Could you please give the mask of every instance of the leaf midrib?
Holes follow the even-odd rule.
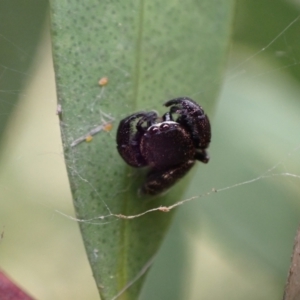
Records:
[[[136,44],[136,51],[135,70],[135,74],[133,82],[133,108],[137,107],[139,92],[140,66],[141,58],[142,40],[143,34],[144,12],[144,0],[140,0],[139,19],[138,26],[138,32]],[[127,263],[128,260],[127,251],[129,249],[128,224],[129,220],[124,220],[120,222],[121,227],[120,244],[120,258],[119,270],[121,275],[119,281],[119,290],[123,289],[130,279],[128,278]],[[124,193],[124,202],[122,212],[128,215],[130,210],[129,211],[130,191]],[[130,178],[126,175],[126,186],[130,186]],[[123,294],[123,299],[128,299],[127,294]],[[128,170],[130,167],[125,168]]]

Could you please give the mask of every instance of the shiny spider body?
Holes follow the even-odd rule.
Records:
[[[211,134],[210,123],[201,106],[191,99],[187,97],[181,97],[167,101],[164,105],[170,108],[169,112],[165,113],[160,119],[155,111],[145,112],[137,112],[127,117],[120,122],[117,133],[117,148],[122,158],[132,167],[143,167],[148,166],[150,169],[147,175],[145,182],[141,188],[141,194],[156,195],[161,193],[169,188],[189,171],[195,163],[196,159],[206,164],[210,159],[206,151],[209,145],[211,138]],[[173,114],[179,115],[174,121]]]

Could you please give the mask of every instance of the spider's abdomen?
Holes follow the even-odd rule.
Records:
[[[188,161],[189,160],[194,160],[195,154],[195,148],[188,132],[176,122],[170,122],[166,121],[149,127],[147,131],[142,138],[140,146],[140,150],[142,155],[147,162],[149,166],[159,169],[169,168],[171,166],[179,165]]]

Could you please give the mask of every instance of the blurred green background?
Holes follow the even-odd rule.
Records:
[[[181,206],[156,261],[149,274],[141,296],[141,300],[162,299],[281,299],[289,266],[294,236],[300,220],[300,157],[300,3],[296,1],[265,1],[238,0],[237,13],[227,69],[224,75],[224,83],[216,113],[211,117],[213,134],[210,150],[211,160],[209,164],[199,166],[184,198],[207,193],[213,188],[219,189],[218,193],[202,196]],[[21,0],[5,1],[0,3],[0,102],[1,112],[0,195],[0,233],[4,234],[0,242],[0,267],[37,299],[99,299],[80,236],[77,223],[62,215],[56,211],[72,216],[73,210],[63,158],[56,107],[55,83],[52,63],[47,6],[47,1],[30,0],[23,7]],[[201,95],[201,86],[198,91],[191,90],[189,96]]]

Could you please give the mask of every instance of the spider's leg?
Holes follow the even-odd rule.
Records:
[[[145,116],[147,113],[142,111],[131,115],[121,120],[117,131],[117,144],[120,145],[124,144],[128,144],[133,135],[133,124],[135,121],[137,119]]]
[[[198,150],[195,155],[195,159],[196,159],[202,162],[203,163],[208,163],[210,158],[206,150]]]
[[[141,167],[146,165],[146,161],[141,155],[139,146],[141,137],[142,137],[143,133],[138,131],[134,133],[133,123],[139,118],[143,118],[148,114],[145,112],[138,112],[122,120],[119,125],[117,132],[117,148],[119,153],[124,160],[130,165],[134,167]]]
[[[163,121],[174,121],[173,118],[172,114],[170,113],[172,112],[169,112],[165,113],[162,117]]]
[[[173,114],[177,113],[178,115],[179,113],[178,111],[182,110],[181,109],[181,108],[177,106],[173,106],[171,107],[170,108],[169,112],[165,113],[162,118],[164,122],[165,121],[174,121]]]
[[[201,106],[191,99],[192,98],[186,97],[180,97],[167,101],[168,102],[164,103],[164,106],[168,107],[170,106],[179,104],[182,108],[186,109],[186,111],[190,114],[194,112],[202,112],[202,114],[204,113]]]
[[[195,145],[198,148],[196,145],[199,145],[200,143],[200,135],[198,130],[194,123],[195,123],[194,119],[193,117],[189,115],[188,110],[178,106],[171,106],[170,109],[170,114],[179,114],[178,119],[177,117],[176,121],[188,129],[191,135]],[[172,101],[174,100],[169,100]]]
[[[187,97],[180,97],[167,101],[164,105],[168,107],[170,106],[170,113],[180,114],[176,121],[188,129],[194,142],[195,147],[198,149],[204,149],[208,147],[211,139],[211,134],[210,123],[208,118],[205,114],[201,106],[191,99]]]
[[[144,133],[148,127],[149,127],[154,124],[157,118],[157,113],[153,111],[149,112],[147,112],[137,123],[136,127],[138,131]],[[147,126],[146,128],[142,126],[145,122],[147,122]]]
[[[195,162],[194,160],[190,160],[183,164],[171,167],[168,169],[160,170],[154,169],[149,172],[147,176],[146,181],[141,188],[140,193],[146,195],[156,195],[161,193],[165,191],[171,187],[191,169]]]

